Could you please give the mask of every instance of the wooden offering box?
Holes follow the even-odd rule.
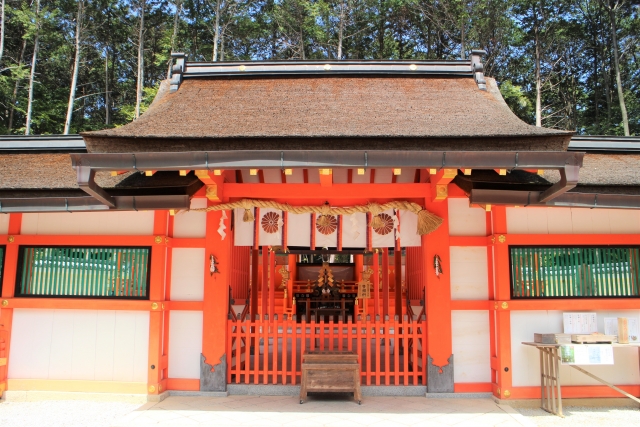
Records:
[[[307,392],[353,392],[355,401],[361,404],[360,377],[360,367],[357,353],[346,351],[314,351],[303,354],[302,373],[302,378],[300,392],[300,404],[307,400]]]

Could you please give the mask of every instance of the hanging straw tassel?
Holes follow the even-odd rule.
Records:
[[[244,208],[245,209],[243,217],[243,222],[253,222],[255,219],[253,213],[253,205],[251,200],[243,199],[241,203],[242,203],[242,208]]]
[[[431,213],[425,209],[423,209],[417,213],[418,218],[417,227],[417,234],[422,235],[428,234],[434,231],[443,223],[443,219]]]
[[[372,219],[369,226],[375,229],[383,227],[385,225],[383,220],[381,219],[379,215],[383,210],[379,204],[375,203],[368,203],[368,210],[372,215]]]

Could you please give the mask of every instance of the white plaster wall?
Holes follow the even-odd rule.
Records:
[[[533,341],[533,333],[557,333],[563,331],[562,311],[512,311],[511,316],[511,338],[513,386],[540,386],[539,357],[538,350],[532,347],[523,345],[520,343]],[[614,365],[582,366],[586,370],[603,379],[617,385],[634,384],[640,384],[638,348],[633,346],[626,348],[614,348]],[[561,385],[602,385],[596,381],[568,366],[560,366]],[[640,317],[640,310],[620,310],[618,311],[597,311],[598,331],[604,333],[604,317]]]
[[[530,208],[507,208],[507,228],[509,234],[635,234],[640,233],[640,211],[636,210],[614,209],[561,208],[560,208],[534,207]]]
[[[63,213],[25,213],[22,217],[22,234],[33,235],[60,235],[64,234],[75,235],[153,235],[154,211],[111,211],[109,212],[85,212]]]
[[[179,238],[204,238],[206,235],[206,212],[184,211],[176,214],[174,218],[174,237]],[[190,205],[190,209],[207,208],[207,198],[192,198]]]
[[[451,236],[486,236],[486,213],[484,209],[478,207],[470,208],[468,198],[448,198],[449,232]]]
[[[168,374],[170,378],[185,378],[200,379],[200,356],[202,352],[203,314],[199,311],[171,311],[169,330],[169,337]]]
[[[11,339],[9,371],[9,378],[24,379],[98,380],[102,381],[147,382],[149,323],[149,313],[140,311],[71,310],[15,309]]]
[[[205,248],[174,248],[172,255],[171,282],[171,299],[179,301],[202,301],[204,290],[205,258]]]
[[[452,346],[454,357],[454,383],[491,382],[489,315],[487,311],[452,311]]]
[[[487,249],[484,247],[458,247],[452,246],[450,249],[450,272],[451,296],[452,300],[488,300],[488,280]]]
[[[0,235],[7,234],[8,234],[9,218],[9,214],[0,214]]]

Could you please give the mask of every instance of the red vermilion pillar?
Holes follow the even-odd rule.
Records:
[[[251,273],[250,306],[250,311],[251,321],[255,320],[257,314],[258,314],[259,278],[259,249],[252,249],[251,254]]]
[[[276,314],[275,305],[276,271],[275,273],[276,267],[275,251],[270,251],[269,254],[269,320],[272,321],[274,320],[274,315]]]
[[[206,215],[205,262],[203,312],[203,334],[202,351],[200,367],[200,391],[226,391],[226,375],[228,363],[226,356],[226,346],[227,326],[229,307],[229,299],[232,239],[230,235],[230,225],[231,211],[226,211],[227,217],[224,221],[226,228],[226,235],[224,239],[218,231],[222,217],[222,211],[209,211]],[[215,177],[220,200],[215,202],[208,201],[209,206],[228,201],[221,196],[223,184],[221,177]],[[211,274],[210,269],[210,258],[213,254],[216,259],[219,272]]]
[[[396,314],[401,321],[402,319],[402,259],[402,250],[398,247],[394,252],[395,286],[395,316]]]
[[[0,307],[0,358],[6,359],[5,365],[0,365],[0,396],[7,388],[7,381],[9,362],[10,364],[9,355],[12,327],[13,309],[7,298],[13,298],[15,294],[15,290],[18,256],[18,247],[13,238],[21,233],[22,214],[18,213],[12,213],[9,218],[8,237],[0,237],[0,244],[5,245],[4,264],[4,276],[1,285],[0,293],[2,297]]]
[[[492,208],[493,224],[493,235],[491,239],[493,246],[493,257],[495,276],[495,301],[492,308],[495,312],[496,337],[497,345],[497,354],[496,361],[492,360],[492,364],[496,369],[497,384],[493,384],[493,393],[499,398],[509,398],[511,394],[512,384],[510,316],[509,306],[510,298],[509,256],[506,211],[505,206],[496,206]]]
[[[159,394],[166,390],[167,379],[162,375],[166,364],[164,354],[163,338],[165,301],[165,281],[168,235],[168,211],[154,211],[154,227],[155,243],[151,250],[150,285],[149,295],[150,303],[148,367],[148,394]]]
[[[448,204],[447,200],[431,202],[430,197],[425,200],[425,206],[428,211],[444,219],[442,225],[435,231],[427,235],[422,236],[423,271],[426,287],[427,346],[428,354],[427,379],[427,389],[429,393],[454,392],[453,371],[454,367],[452,349],[451,304],[450,277],[450,259],[448,213]],[[439,257],[443,273],[436,277],[434,262],[436,255]]]
[[[389,302],[390,298],[389,291],[389,257],[388,248],[382,248],[382,283],[383,305],[383,316],[389,315]]]
[[[379,287],[380,289],[379,268],[379,260],[378,249],[375,249],[373,253],[373,277],[374,299],[374,315],[373,319],[375,320],[379,314],[380,294]]]

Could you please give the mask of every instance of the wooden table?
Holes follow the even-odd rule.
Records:
[[[562,407],[561,387],[559,366],[560,356],[558,355],[561,344],[546,344],[530,342],[524,342],[521,344],[535,347],[539,350],[540,358],[541,392],[541,408],[546,411],[559,416],[563,418]],[[639,403],[640,399],[630,394],[610,383],[598,377],[574,364],[564,366],[569,366],[577,370]],[[606,344],[616,348],[619,347],[635,347],[640,349],[640,344]]]
[[[307,392],[353,392],[355,401],[361,404],[360,377],[360,366],[357,353],[348,351],[313,351],[303,354],[302,369],[302,376],[300,392],[300,404],[307,400]]]

